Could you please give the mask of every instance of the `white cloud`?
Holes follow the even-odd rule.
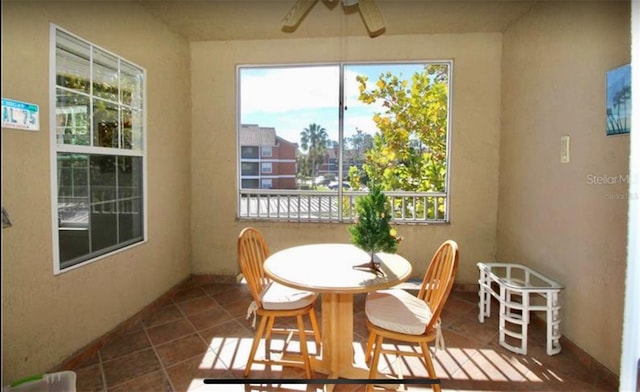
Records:
[[[289,141],[299,143],[300,132],[312,122],[319,124],[326,129],[331,140],[338,140],[338,118],[339,68],[336,64],[325,66],[298,66],[275,68],[246,68],[242,70],[241,81],[241,108],[244,121],[275,127],[277,134]],[[375,112],[384,112],[381,102],[368,105],[358,100],[359,92],[359,84],[355,78],[367,68],[359,67],[360,73],[346,67],[345,72],[345,82],[344,91],[347,108],[345,112],[344,137],[352,136],[358,128],[373,135],[378,130],[372,119]],[[372,88],[377,79],[376,72],[369,72],[368,89]]]
[[[249,113],[259,111],[277,113],[295,110],[334,107],[338,106],[339,70],[334,66],[319,66],[315,67],[297,67],[260,70],[255,72],[249,70],[242,76],[241,95],[243,113]]]
[[[241,82],[241,89],[242,109],[243,113],[263,112],[270,113],[281,113],[296,110],[310,109],[333,108],[338,106],[339,80],[339,66],[311,66],[305,67],[247,69],[243,70]],[[379,110],[379,105],[366,105],[358,100],[359,92],[359,84],[356,80],[357,73],[346,70],[345,96],[348,107],[368,107]],[[371,79],[368,84],[372,83]]]

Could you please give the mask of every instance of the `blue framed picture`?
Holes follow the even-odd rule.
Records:
[[[607,71],[606,80],[607,108],[606,125],[606,134],[610,135],[629,134],[631,126],[631,68],[629,64]]]

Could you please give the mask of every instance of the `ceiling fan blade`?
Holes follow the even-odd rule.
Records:
[[[284,18],[282,24],[284,28],[293,28],[298,25],[309,11],[315,4],[319,0],[297,0],[297,1]]]
[[[374,37],[379,35],[383,33],[385,29],[384,21],[382,15],[373,0],[359,0],[359,10],[363,20],[369,32],[370,36]]]

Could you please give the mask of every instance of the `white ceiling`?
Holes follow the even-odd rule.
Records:
[[[341,1],[327,2],[319,0],[294,32],[282,32],[281,27],[282,20],[297,0],[136,0],[153,15],[164,22],[174,31],[182,35],[190,41],[266,39],[322,37],[341,36],[364,36],[368,35],[356,6],[344,7]],[[531,1],[505,0],[438,1],[432,0],[375,0],[387,27],[384,35],[486,32],[502,32],[516,20],[528,12],[535,2]]]

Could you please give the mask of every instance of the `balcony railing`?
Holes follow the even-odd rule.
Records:
[[[355,217],[355,207],[357,198],[366,195],[366,191],[335,191],[269,190],[245,189],[239,191],[238,215],[240,219],[300,222],[352,222]],[[393,223],[427,224],[448,222],[447,194],[443,192],[422,192],[384,191],[385,195],[389,198],[392,208]]]

